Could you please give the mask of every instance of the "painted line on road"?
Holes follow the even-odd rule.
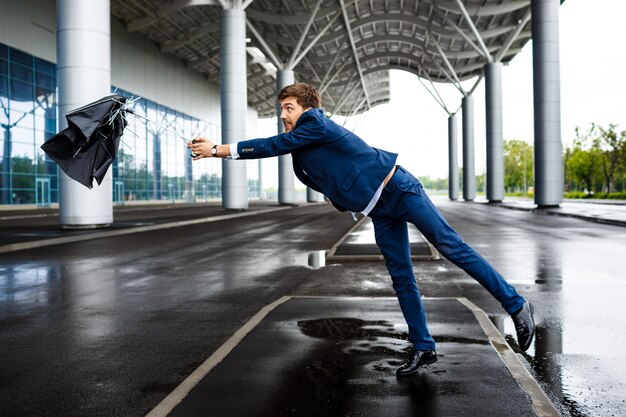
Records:
[[[145,417],[165,417],[182,401],[197,384],[235,348],[243,339],[252,330],[273,310],[293,297],[290,296],[285,296],[264,307],[257,313],[202,364],[191,374],[173,391],[152,410]]]
[[[83,241],[125,235],[142,232],[166,229],[204,223],[212,222],[273,212],[292,208],[288,206],[254,211],[242,212],[218,216],[214,216],[196,219],[133,227],[127,229],[106,231],[102,231],[81,235],[69,236],[8,244],[0,246],[0,253],[6,253],[35,248]]]
[[[362,217],[333,245],[326,256],[326,260],[331,262],[352,261],[383,261],[384,259],[383,254],[369,255],[336,255],[336,252],[341,245],[360,227],[367,221],[367,217]],[[439,253],[431,243],[424,237],[424,239],[430,251],[430,255],[419,255],[411,254],[411,260],[439,260],[440,256]],[[417,230],[417,231],[423,238],[423,234]]]
[[[315,299],[340,299],[344,298],[355,299],[395,299],[395,297],[360,297],[338,296],[292,295],[294,296],[284,296],[262,308],[247,322],[239,329],[202,364],[152,410],[145,417],[165,417],[170,413],[184,400],[194,387],[231,353],[234,348],[257,326],[261,323],[266,316],[280,305],[292,299],[304,298]],[[474,315],[487,337],[509,371],[520,387],[530,398],[535,412],[538,417],[561,417],[561,415],[537,382],[524,366],[498,330],[491,321],[483,310],[464,297],[422,297],[431,300],[456,300],[469,309]]]
[[[464,297],[457,298],[457,300],[468,308],[474,315],[493,346],[512,375],[522,389],[530,398],[532,402],[534,410],[538,417],[560,417],[561,415],[537,382],[523,365],[515,353],[510,347],[502,335],[491,321],[483,310]]]

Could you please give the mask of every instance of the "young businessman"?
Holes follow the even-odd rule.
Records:
[[[415,347],[407,361],[395,373],[400,376],[413,374],[423,366],[437,362],[435,342],[429,332],[423,307],[413,271],[407,227],[407,222],[414,224],[442,255],[464,270],[492,294],[512,317],[521,350],[527,350],[533,338],[535,329],[532,306],[482,257],[469,246],[451,227],[428,198],[420,182],[401,166],[396,166],[397,154],[371,147],[356,135],[330,120],[321,108],[321,98],[317,90],[309,85],[299,83],[285,87],[278,96],[285,133],[268,138],[248,140],[226,145],[218,145],[205,138],[197,138],[187,144],[197,159],[208,157],[243,159],[263,158],[292,153],[295,175],[307,186],[325,195],[339,211],[359,212],[371,218],[375,229],[376,242],[384,257],[398,300],[409,330],[409,339]]]

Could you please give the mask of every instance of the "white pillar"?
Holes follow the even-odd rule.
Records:
[[[448,119],[448,132],[449,154],[449,200],[457,200],[459,188],[458,179],[458,156],[457,133],[457,124],[456,115],[450,115]]]
[[[278,200],[279,204],[292,204],[295,202],[294,175],[291,154],[279,156],[278,173],[279,186],[278,193]],[[294,72],[291,70],[279,69],[277,73],[276,82],[276,90],[277,95],[283,87],[294,83]],[[284,133],[284,126],[280,118],[280,103],[277,101],[277,125],[278,133]]]
[[[474,157],[474,121],[473,100],[473,96],[465,96],[462,100],[462,112],[463,134],[463,197],[465,201],[472,201],[475,199],[476,191],[476,187]]]
[[[222,144],[228,144],[247,139],[245,130],[247,107],[247,69],[245,44],[246,30],[246,23],[245,11],[238,9],[223,9],[221,19],[220,52],[220,78],[222,134]],[[225,209],[236,209],[243,210],[248,209],[248,189],[246,167],[246,161],[228,160],[222,160],[222,204]]]
[[[562,202],[563,194],[563,177],[560,108],[560,71],[559,48],[559,0],[531,0],[533,50],[533,71],[535,167],[535,203],[541,207],[557,206]]]
[[[306,191],[307,197],[307,202],[323,202],[324,200],[324,195],[312,189],[307,187]]]
[[[501,202],[504,197],[504,167],[503,144],[502,100],[502,64],[498,62],[486,64],[485,68],[486,98],[486,142],[487,146],[486,153],[487,160],[486,183],[486,191],[487,199],[491,202]]]
[[[56,0],[57,31],[57,72],[59,112],[59,128],[63,129],[68,126],[64,115],[68,112],[111,93],[110,22],[110,0]],[[91,190],[69,177],[59,169],[60,180],[59,211],[61,225],[67,228],[81,228],[104,227],[113,222],[112,193],[112,174],[110,168],[99,187],[96,182]]]

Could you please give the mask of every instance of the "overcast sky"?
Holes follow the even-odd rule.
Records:
[[[560,7],[561,128],[563,145],[571,144],[576,126],[586,129],[594,122],[604,126],[615,123],[626,129],[626,107],[623,100],[626,96],[625,76],[626,70],[626,22],[626,0],[566,0]],[[391,103],[379,106],[346,122],[346,126],[373,146],[399,153],[399,162],[416,175],[444,179],[448,174],[447,113],[439,106],[414,75],[400,71],[391,71]],[[504,140],[523,140],[533,143],[533,111],[532,42],[529,42],[508,66],[503,67],[503,122]],[[484,172],[486,163],[484,80],[474,92],[475,164],[477,174]],[[462,96],[452,85],[435,84],[450,111],[455,111],[460,105]],[[277,186],[277,158],[264,160],[263,178],[264,188]],[[270,136],[276,133],[276,119],[272,122],[259,121],[257,135]],[[462,162],[461,143],[462,116],[460,111],[457,116],[458,132],[459,166]],[[463,82],[465,90],[469,90],[476,79]]]

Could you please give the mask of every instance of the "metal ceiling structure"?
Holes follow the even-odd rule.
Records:
[[[245,9],[249,41],[247,45],[248,59],[247,77],[248,104],[257,109],[260,117],[275,116],[276,74],[279,69],[293,69],[297,81],[306,82],[318,87],[322,93],[325,109],[334,114],[351,115],[390,101],[389,70],[396,69],[408,71],[430,82],[453,83],[466,96],[460,81],[483,75],[485,64],[492,62],[509,62],[531,38],[530,21],[531,17],[530,0],[245,0],[111,0],[111,14],[125,22],[128,32],[139,32],[158,44],[163,53],[171,53],[185,62],[188,68],[204,73],[208,79],[219,83],[220,69],[220,16],[223,8],[239,7]]]

